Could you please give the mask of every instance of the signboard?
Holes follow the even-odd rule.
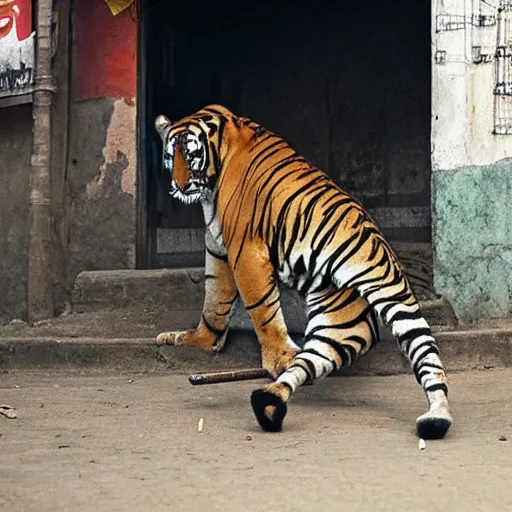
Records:
[[[32,0],[0,0],[0,98],[24,94],[31,92],[31,87],[33,83],[35,70],[34,61],[34,44],[35,32],[32,32]]]

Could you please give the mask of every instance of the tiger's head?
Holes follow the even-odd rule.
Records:
[[[233,114],[223,107],[215,105],[207,107],[173,124],[165,115],[158,116],[155,121],[155,127],[163,142],[163,164],[170,177],[170,195],[187,204],[192,204],[208,197],[213,190],[222,166],[222,157],[221,153],[222,137],[227,123],[236,118]]]

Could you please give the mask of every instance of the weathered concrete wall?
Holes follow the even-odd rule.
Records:
[[[500,52],[500,44],[509,44],[510,34],[506,34],[497,9],[480,1],[474,12],[467,12],[467,3],[460,0],[450,0],[433,4],[433,92],[432,132],[434,255],[434,280],[436,291],[450,298],[456,312],[463,322],[493,317],[503,317],[512,315],[512,223],[510,213],[510,200],[512,188],[512,135],[499,134],[501,127],[508,125],[512,133],[512,112],[510,108],[510,96],[500,95],[498,85],[501,63],[494,56]],[[494,110],[500,105],[504,106],[500,111]]]
[[[0,154],[1,158],[0,171],[0,237],[0,324],[12,318],[25,318],[27,311],[26,295],[27,291],[28,235],[29,182],[30,176],[30,160],[32,149],[32,119],[31,104],[0,109]]]
[[[73,130],[71,135],[68,170],[70,203],[69,236],[70,275],[74,277],[80,270],[96,270],[120,268],[135,268],[135,167],[136,163],[135,148],[135,108],[121,99],[104,98],[74,104],[71,111]]]
[[[68,219],[69,213],[68,153],[71,128],[70,120],[71,92],[70,76],[72,68],[72,33],[70,33],[70,4],[73,0],[60,0],[59,5],[59,14],[57,31],[58,35],[55,55],[52,62],[52,71],[57,93],[53,95],[52,112],[52,175],[51,173],[53,226],[52,235],[52,258],[54,282],[53,287],[55,312],[60,313],[69,297],[72,284],[68,279],[69,253],[68,249],[69,229]]]
[[[464,320],[469,321],[487,317],[504,317],[512,315],[512,216],[509,211],[512,194],[512,160],[506,160],[489,166],[467,167],[449,171],[434,171],[434,216],[436,220],[434,236],[435,252],[435,288],[442,291],[454,304],[457,312]]]
[[[55,291],[58,311],[68,298],[76,275],[83,270],[135,268],[136,168],[136,54],[137,26],[129,11],[114,17],[105,3],[76,0],[72,11],[73,23],[72,46],[64,40],[60,41],[55,65],[59,89],[54,110],[56,123],[54,137],[54,188],[56,281]],[[66,61],[71,56],[72,75],[68,77],[68,65]]]
[[[53,213],[52,267],[56,312],[60,312],[69,298],[75,277],[81,270],[124,268],[135,268],[136,122],[136,60],[137,26],[129,11],[114,18],[104,1],[75,0],[72,12],[72,24],[68,24],[70,0],[61,0],[59,7],[57,49],[53,62],[53,72],[57,88],[52,111],[52,191]],[[0,154],[2,159],[0,197],[0,321],[26,316],[28,203],[32,130],[31,105],[0,109]]]

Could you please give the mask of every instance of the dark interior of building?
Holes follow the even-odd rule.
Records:
[[[241,115],[250,117],[282,136],[313,163],[322,168],[346,189],[354,194],[369,208],[393,212],[384,218],[382,229],[393,240],[401,242],[430,242],[430,2],[412,5],[404,0],[389,3],[372,0],[366,2],[286,1],[265,2],[146,0],[143,30],[145,54],[145,96],[146,172],[150,229],[190,229],[204,226],[200,208],[181,205],[168,197],[167,178],[160,170],[160,142],[153,129],[153,119],[162,112],[172,119],[178,119],[209,103],[221,103]],[[409,222],[411,208],[427,211],[424,222]]]

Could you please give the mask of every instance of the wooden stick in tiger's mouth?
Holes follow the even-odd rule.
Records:
[[[189,382],[193,385],[213,384],[237,381],[267,378],[271,378],[268,372],[262,368],[253,368],[251,369],[245,369],[229,371],[196,374],[189,376]]]

